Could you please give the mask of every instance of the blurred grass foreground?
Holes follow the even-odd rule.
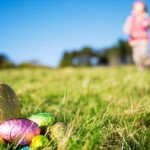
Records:
[[[148,150],[150,147],[150,129],[149,131],[150,123],[150,83],[149,70],[142,73],[137,72],[136,68],[131,66],[121,67],[117,67],[77,68],[66,68],[53,70],[46,68],[41,68],[31,69],[33,68],[0,70],[0,81],[8,84],[13,87],[17,94],[21,103],[22,111],[22,116],[25,117],[37,112],[50,112],[57,116],[58,121],[68,122],[70,131],[67,140],[63,149],[76,150],[118,150],[122,149],[127,150]]]

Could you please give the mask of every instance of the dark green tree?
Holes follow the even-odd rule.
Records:
[[[119,40],[119,42],[115,45],[111,47],[105,48],[102,50],[97,51],[89,47],[85,47],[79,50],[75,50],[68,52],[66,52],[64,53],[59,66],[61,67],[72,66],[89,66],[106,65],[114,65],[131,63],[132,62],[131,55],[131,48],[128,43],[128,42],[123,40]]]
[[[16,66],[13,64],[14,63],[10,61],[6,55],[2,54],[0,54],[0,68],[11,68]]]
[[[132,50],[129,44],[128,43],[128,42],[121,40],[120,39],[118,43],[118,47],[120,54],[119,52],[119,56],[121,63],[125,64],[133,62],[132,61],[132,57],[131,59],[132,54]]]
[[[64,52],[63,56],[60,63],[59,67],[62,67],[73,66],[73,62],[72,64],[73,56],[72,58],[73,54],[68,52]]]

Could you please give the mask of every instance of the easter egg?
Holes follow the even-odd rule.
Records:
[[[32,121],[37,123],[39,127],[46,127],[50,126],[54,124],[56,119],[55,118],[52,114],[48,113],[39,113],[31,115],[28,119],[32,120]]]
[[[23,147],[19,150],[30,150],[32,149],[28,146],[24,146],[26,147]]]
[[[56,140],[59,141],[63,138],[64,138],[67,131],[67,125],[61,122],[57,122],[57,123],[50,127],[50,137],[52,140]]]
[[[31,145],[30,144],[31,149],[36,150],[40,149],[38,150],[40,150],[45,147],[48,146],[49,142],[49,141],[46,136],[42,135],[37,135],[39,136],[35,136],[32,140]]]
[[[20,145],[24,145],[28,144],[32,141],[33,137],[40,134],[40,129],[36,123],[31,121],[32,120],[24,119],[13,119],[11,120],[5,121],[0,124],[0,138],[1,138],[8,142],[12,142],[14,144]]]
[[[15,93],[12,88],[5,84],[2,84],[1,82],[0,87],[0,122],[1,122],[11,119],[15,118],[19,118],[21,114],[21,112],[20,105],[17,97]]]

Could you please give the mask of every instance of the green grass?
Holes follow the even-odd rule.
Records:
[[[139,150],[150,150],[150,76],[150,71],[148,70],[142,73],[137,71],[135,67],[129,66],[127,67],[94,68],[80,68],[76,69],[70,68],[53,70],[43,69],[28,69],[0,70],[0,81],[9,84],[16,92],[20,101],[22,109],[22,117],[27,117],[33,113],[42,112],[48,112],[52,113],[56,116],[58,121],[66,122],[70,127],[66,136],[66,141],[62,147],[62,149],[69,150]]]

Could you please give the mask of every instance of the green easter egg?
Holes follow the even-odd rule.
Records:
[[[17,95],[16,94],[13,89],[9,86],[5,84],[2,84],[1,82],[0,87],[0,122],[1,122],[11,119],[15,118],[19,118],[21,115],[21,110]]]
[[[31,115],[28,119],[38,124],[39,127],[46,127],[50,126],[54,124],[56,120],[54,116],[52,114],[48,113],[39,113]]]
[[[46,136],[41,135],[37,135],[39,136],[36,136],[33,138],[30,146],[32,150],[40,150],[45,147],[48,146],[49,142],[49,141]]]
[[[61,122],[57,122],[57,123],[50,127],[50,137],[52,140],[56,140],[59,141],[63,138],[64,138],[67,130],[67,125]]]

